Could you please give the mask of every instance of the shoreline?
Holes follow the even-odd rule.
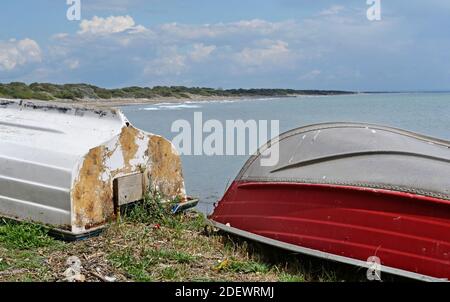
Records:
[[[118,98],[104,99],[98,98],[68,99],[58,99],[50,100],[30,99],[0,98],[0,99],[9,100],[19,100],[30,101],[49,102],[62,104],[101,108],[113,108],[137,105],[151,105],[174,104],[179,104],[219,102],[224,102],[267,100],[290,98],[306,98],[317,97],[340,96],[353,96],[361,93],[342,93],[337,94],[300,94],[278,95],[252,95],[230,96],[213,96],[215,95],[206,96],[191,94],[187,97],[166,97],[160,96],[152,98]]]
[[[288,96],[215,96],[192,96],[189,98],[163,97],[153,98],[126,98],[104,99],[98,99],[68,100],[56,100],[56,102],[70,104],[82,105],[100,107],[121,107],[137,105],[147,105],[170,104],[198,103],[216,101],[218,102],[223,101],[236,101],[264,99],[284,98],[293,97],[297,97],[300,95],[290,95]]]
[[[311,97],[322,97],[340,95],[355,95],[352,93],[347,94],[326,94],[322,95],[318,94],[299,94],[287,95],[271,96],[263,95],[241,96],[208,96],[192,95],[188,98],[165,97],[149,98],[124,98],[102,99],[93,99],[87,98],[80,100],[71,100],[63,99],[54,101],[60,103],[81,105],[86,106],[93,106],[102,108],[107,107],[123,107],[137,105],[148,105],[171,104],[181,104],[192,103],[213,102],[236,101],[266,100],[288,98]]]

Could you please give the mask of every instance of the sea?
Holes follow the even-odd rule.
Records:
[[[302,96],[296,97],[233,99],[227,100],[191,101],[177,104],[169,103],[123,106],[121,109],[132,124],[139,128],[149,132],[163,136],[171,140],[180,135],[180,130],[172,132],[172,126],[182,121],[188,121],[194,128],[194,117],[200,113],[203,121],[213,120],[221,122],[225,126],[227,121],[268,121],[270,131],[270,121],[279,121],[279,127],[280,133],[296,128],[312,124],[328,122],[360,122],[390,126],[416,132],[443,139],[450,140],[450,93],[433,93],[383,93],[325,96]],[[195,155],[191,154],[182,156],[184,174],[187,193],[200,199],[198,209],[207,215],[214,209],[214,205],[222,196],[250,155]],[[204,133],[205,138],[209,133]]]

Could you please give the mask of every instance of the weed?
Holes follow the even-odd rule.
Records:
[[[148,191],[145,195],[143,201],[128,206],[123,209],[122,215],[124,219],[130,222],[139,223],[152,223],[170,226],[171,228],[175,223],[175,216],[171,212],[171,208],[177,201],[172,201],[166,202],[161,194],[157,192],[152,191]]]
[[[5,259],[1,258],[0,259],[0,272],[3,271],[4,271],[10,267],[6,261]]]
[[[66,261],[69,256],[78,255],[82,261],[84,271],[96,271],[99,267],[105,276],[113,276],[122,281],[175,281],[179,280],[202,281],[272,281],[294,282],[315,281],[365,280],[365,271],[346,265],[323,261],[322,259],[300,255],[212,230],[208,233],[203,231],[206,225],[205,217],[201,214],[192,211],[175,215],[171,213],[171,202],[166,203],[160,194],[149,192],[142,203],[125,208],[122,222],[112,224],[105,232],[98,237],[83,241],[67,244],[60,243],[48,236],[45,228],[34,224],[13,222],[0,220],[0,281],[53,281],[57,278],[62,278],[62,272],[67,269]],[[98,281],[97,277],[86,274],[87,281]]]
[[[151,258],[155,258],[159,260],[165,260],[174,261],[178,263],[189,263],[193,262],[197,259],[196,258],[186,253],[169,250],[150,250],[145,253],[146,256]]]
[[[178,270],[176,268],[170,267],[165,267],[161,273],[161,276],[163,279],[164,280],[170,281],[176,279],[178,274]]]
[[[279,281],[282,282],[305,282],[305,279],[303,275],[293,275],[286,273],[281,273],[279,276]]]
[[[0,244],[9,249],[14,249],[25,250],[30,249],[50,246],[56,244],[56,241],[49,236],[47,230],[43,227],[39,225],[28,223],[23,223],[13,222],[2,220],[0,223]]]
[[[142,259],[137,259],[133,254],[132,249],[128,248],[123,251],[113,252],[109,257],[111,262],[117,267],[122,269],[134,280],[140,282],[148,282],[152,281],[152,279],[148,272],[149,267],[150,267],[155,263],[146,258]]]
[[[224,270],[229,272],[242,273],[266,273],[270,271],[270,267],[266,264],[257,262],[252,260],[247,261],[243,261],[231,260],[223,267]]]

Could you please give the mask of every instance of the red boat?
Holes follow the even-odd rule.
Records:
[[[450,142],[392,128],[374,125],[350,123],[334,123],[302,127],[283,134],[262,147],[245,165],[222,199],[217,203],[214,212],[209,218],[216,227],[228,232],[293,251],[365,267],[372,266],[374,259],[380,259],[381,271],[422,280],[448,280],[450,276]],[[279,151],[279,162],[272,166],[264,166],[264,157]]]

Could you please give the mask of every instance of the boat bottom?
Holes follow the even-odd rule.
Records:
[[[99,236],[104,230],[107,226],[105,224],[104,226],[98,227],[94,229],[92,229],[85,233],[80,234],[76,234],[60,229],[50,228],[48,234],[55,239],[67,242],[71,242],[80,241]]]
[[[48,234],[55,239],[64,241],[69,242],[80,241],[99,236],[103,231],[104,229],[108,227],[108,223],[106,223],[89,229],[82,233],[76,233],[69,231],[70,230],[47,225],[43,225],[41,226],[48,230]],[[171,212],[174,215],[187,211],[197,206],[199,199],[188,196],[186,200],[178,203],[172,207]],[[3,217],[9,220],[24,223],[33,223],[35,222],[20,219],[12,217]],[[124,209],[128,206],[135,206],[139,204],[143,200],[131,203],[120,206],[120,208]],[[120,219],[120,215],[117,215],[117,219]]]
[[[254,241],[273,246],[289,251],[329,260],[343,263],[365,268],[369,269],[371,264],[363,261],[316,250],[291,244],[266,237],[238,229],[212,220],[207,220],[211,225],[225,232],[249,239]],[[447,282],[447,279],[436,278],[411,272],[386,266],[382,266],[380,271],[387,273],[422,281],[433,282]]]
[[[414,275],[401,273],[405,276],[429,276],[440,280],[450,278],[450,202],[443,199],[428,197],[410,193],[364,187],[286,182],[268,182],[236,181],[230,187],[209,218],[217,223],[260,236],[315,251],[320,251],[321,255],[335,255],[349,259],[356,259],[359,266],[370,258],[379,261],[382,266],[413,273]]]

